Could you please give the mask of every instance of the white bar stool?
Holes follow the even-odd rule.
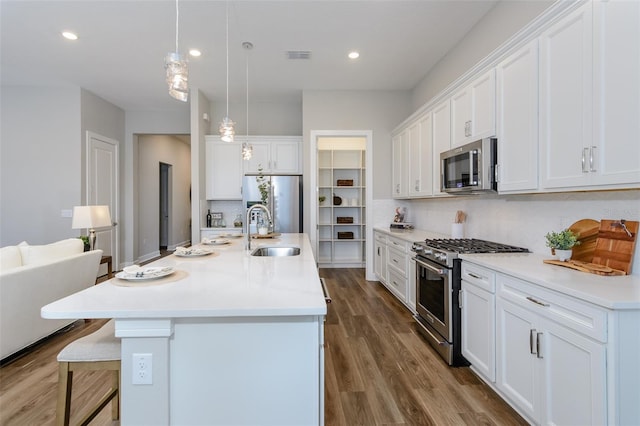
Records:
[[[114,336],[114,320],[110,320],[98,330],[69,344],[58,354],[57,359],[59,363],[58,394],[56,417],[56,424],[60,426],[69,426],[73,377],[73,371],[90,371],[105,370],[112,371],[112,385],[110,390],[103,396],[98,404],[88,413],[82,419],[79,424],[86,425],[111,401],[113,420],[119,420],[119,392],[120,388],[121,344],[120,339]]]

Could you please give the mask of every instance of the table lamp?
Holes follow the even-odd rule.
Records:
[[[94,250],[95,248],[96,237],[95,228],[107,227],[112,225],[109,209],[108,205],[92,205],[90,206],[75,206],[73,210],[72,229],[89,229],[89,234],[90,250]]]

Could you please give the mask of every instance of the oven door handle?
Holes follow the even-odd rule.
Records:
[[[413,258],[416,262],[418,264],[429,270],[438,274],[439,275],[446,275],[446,272],[442,269],[437,268],[423,262],[416,258]]]

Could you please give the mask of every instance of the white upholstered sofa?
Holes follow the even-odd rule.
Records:
[[[102,254],[101,250],[85,252],[82,240],[74,237],[45,245],[30,245],[24,242],[18,245],[0,248],[0,359],[3,359],[70,324],[74,320],[53,320],[41,318],[40,309],[45,305],[89,287],[95,283]]]

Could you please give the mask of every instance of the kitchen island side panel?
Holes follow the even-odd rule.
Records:
[[[240,425],[317,425],[321,423],[322,404],[321,392],[323,388],[320,374],[322,361],[320,335],[322,316],[293,317],[223,318],[211,319],[205,318],[175,319],[174,332],[170,345],[170,388],[171,424],[190,425]]]

